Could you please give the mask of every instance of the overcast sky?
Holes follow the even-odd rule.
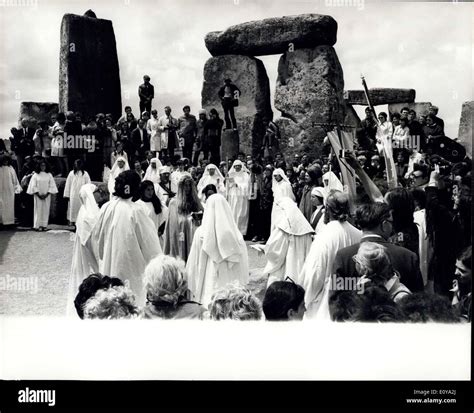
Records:
[[[364,74],[370,87],[399,87],[416,89],[416,102],[431,102],[440,108],[439,115],[445,120],[447,136],[456,138],[462,102],[472,100],[472,29],[474,21],[472,4],[451,2],[441,3],[386,3],[357,0],[317,0],[313,1],[273,0],[128,0],[90,1],[0,0],[0,136],[7,139],[11,127],[16,126],[20,101],[58,102],[59,51],[61,18],[66,13],[82,14],[89,8],[93,9],[99,18],[112,19],[117,42],[122,90],[122,106],[128,104],[138,113],[137,87],[145,73],[149,74],[155,87],[154,107],[160,109],[165,105],[170,105],[176,114],[181,114],[182,105],[189,104],[195,114],[200,107],[204,62],[211,57],[204,44],[204,36],[208,31],[221,30],[233,24],[270,17],[308,13],[329,14],[338,21],[336,50],[343,68],[346,89],[361,89],[360,74]],[[273,96],[276,81],[278,56],[261,57],[266,66]]]

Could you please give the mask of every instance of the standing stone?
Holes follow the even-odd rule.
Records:
[[[346,100],[345,105],[345,115],[343,123],[345,125],[351,126],[354,128],[348,128],[355,130],[360,127],[361,123],[361,120],[357,113],[351,104],[349,104]]]
[[[239,135],[238,131],[227,130],[222,132],[221,145],[221,160],[236,159],[239,151]]]
[[[385,88],[373,88],[369,90],[369,95],[371,102],[374,106],[407,102],[413,103],[417,92],[413,89]],[[351,105],[368,105],[364,90],[348,90],[344,92],[344,97]]]
[[[265,131],[264,118],[273,119],[273,114],[271,108],[269,82],[263,62],[258,59],[250,57],[237,55],[226,55],[210,58],[206,63],[204,69],[204,79],[202,93],[202,107],[208,111],[213,108],[217,109],[221,118],[224,119],[224,113],[218,93],[219,89],[224,85],[224,79],[229,78],[240,89],[241,93],[238,106],[234,108],[240,140],[240,150],[248,154],[256,155],[262,146],[262,141]]]
[[[121,115],[121,94],[119,68],[114,31],[111,21],[92,17],[67,14],[63,17],[61,28],[59,94],[59,105],[61,111],[73,110],[81,112],[84,120],[99,113],[112,113],[115,122]]]
[[[59,107],[57,103],[41,102],[21,102],[20,107],[18,123],[21,128],[21,121],[24,117],[28,119],[28,126],[35,129],[38,127],[38,123],[45,121],[52,127],[51,116],[57,114],[59,110]]]
[[[232,54],[254,56],[286,53],[290,49],[312,48],[321,45],[335,45],[337,36],[337,23],[331,16],[314,14],[301,14],[301,15],[272,18],[248,22],[232,26],[224,31],[212,32],[208,33],[205,38],[206,47],[213,56]]]
[[[417,113],[417,117],[421,115],[427,115],[429,112],[429,107],[432,105],[431,102],[417,102],[413,103],[404,103],[392,104],[388,105],[388,109],[389,113],[390,116],[395,113],[400,113],[400,112],[403,107],[407,107],[411,110],[412,108]]]
[[[466,148],[466,152],[468,156],[472,159],[472,134],[474,118],[474,101],[463,102],[462,108],[458,136],[459,142]]]
[[[323,139],[326,137],[327,130],[332,130],[334,125],[339,125],[344,122],[345,110],[345,103],[343,97],[344,82],[342,69],[334,48],[330,46],[319,46],[312,49],[301,49],[286,53],[281,57],[279,62],[275,98],[275,107],[282,112],[282,117],[292,121],[278,121],[282,137],[280,147],[285,154],[304,153],[319,157]]]

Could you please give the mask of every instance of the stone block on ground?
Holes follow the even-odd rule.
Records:
[[[401,103],[407,102],[412,103],[415,101],[416,91],[413,89],[387,88],[373,88],[369,90],[369,95],[371,102],[374,106],[381,105]],[[348,90],[344,92],[344,97],[348,102],[349,104],[356,105],[368,105],[364,90]]]
[[[222,132],[221,143],[221,159],[223,160],[236,159],[239,151],[239,135],[238,131],[226,130]]]
[[[265,130],[264,118],[273,119],[270,100],[269,80],[264,66],[261,60],[247,56],[233,55],[226,55],[210,58],[206,63],[204,69],[204,79],[202,93],[202,107],[208,111],[213,108],[217,109],[222,119],[224,119],[224,113],[218,93],[220,88],[224,85],[224,79],[229,78],[240,89],[241,93],[238,106],[234,108],[240,141],[240,150],[248,154],[256,154],[260,149]]]
[[[463,102],[462,108],[459,127],[458,136],[459,142],[466,148],[466,152],[468,156],[472,159],[472,134],[474,119],[474,101]]]
[[[62,18],[61,30],[59,85],[59,106],[61,111],[73,110],[81,112],[84,120],[99,113],[111,113],[115,122],[121,115],[121,93],[119,67],[114,31],[111,21],[92,17],[67,14]]]
[[[312,49],[301,49],[286,53],[280,58],[278,69],[275,98],[275,107],[282,112],[282,117],[291,119],[296,125],[287,122],[281,124],[284,128],[288,127],[294,139],[294,151],[304,152],[311,156],[316,157],[320,155],[323,140],[326,136],[327,130],[332,130],[333,126],[342,124],[345,116],[345,103],[343,97],[344,82],[343,77],[343,71],[334,48],[330,46],[319,46]],[[288,137],[288,133],[284,132]]]
[[[28,127],[35,128],[35,130],[38,126],[38,123],[45,121],[52,127],[51,116],[59,113],[59,107],[58,103],[42,102],[20,102],[20,108],[18,122],[18,127],[21,127],[21,121],[24,117],[28,119]]]
[[[302,14],[300,15],[271,18],[234,25],[223,31],[211,32],[206,35],[205,40],[206,47],[213,56],[233,54],[253,56],[277,54],[281,54],[291,49],[311,48],[320,45],[335,45],[337,36],[337,23],[331,16],[314,14]]]

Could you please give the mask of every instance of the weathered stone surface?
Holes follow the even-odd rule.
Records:
[[[81,112],[84,118],[94,116],[98,113],[111,113],[116,121],[120,117],[121,111],[121,94],[119,68],[114,31],[111,20],[98,19],[91,17],[67,14],[63,18],[61,27],[60,63],[59,86],[59,105],[61,111],[71,110]]]
[[[224,160],[234,159],[237,157],[239,150],[239,135],[238,131],[226,130],[222,132],[221,143],[221,159]]]
[[[343,89],[344,85],[343,72],[335,51],[331,46],[319,46],[312,49],[302,49],[286,53],[280,58],[278,69],[278,77],[276,86],[275,101],[276,108],[282,112],[282,116],[291,119],[294,124],[280,121],[282,127],[282,140],[293,138],[294,151],[307,153],[313,156],[319,156],[322,143],[327,131],[332,129],[335,124],[339,125],[344,122],[345,103],[343,97]]]
[[[58,113],[59,107],[57,103],[43,102],[21,102],[19,114],[18,125],[20,127],[20,123],[23,118],[28,118],[28,127],[37,128],[39,122],[45,121],[52,126],[51,120],[51,116]]]
[[[219,89],[224,85],[224,79],[229,78],[240,89],[241,93],[238,106],[234,108],[240,139],[240,150],[250,154],[256,154],[260,149],[265,130],[264,118],[272,119],[273,115],[270,103],[270,97],[269,82],[265,68],[262,62],[258,59],[250,57],[237,55],[227,55],[210,58],[206,63],[204,69],[204,79],[202,93],[202,107],[208,111],[212,108],[216,108],[223,120],[224,113],[218,93]]]
[[[355,129],[359,128],[360,126],[361,120],[354,108],[353,109],[352,105],[345,101],[345,115],[343,124],[346,125],[351,126]]]
[[[390,116],[395,113],[400,113],[400,112],[403,107],[407,107],[411,110],[412,108],[417,114],[417,116],[423,115],[427,115],[429,111],[429,107],[432,105],[431,102],[417,102],[413,103],[404,103],[392,104],[388,105],[388,109],[389,113]]]
[[[411,103],[415,101],[416,91],[413,89],[385,88],[373,88],[369,90],[369,95],[371,102],[374,106],[399,103],[409,102]],[[366,105],[368,104],[363,90],[348,90],[344,92],[344,98],[347,100],[349,104],[356,105]]]
[[[462,108],[458,136],[459,142],[466,148],[466,152],[468,156],[472,159],[472,134],[474,119],[474,101],[463,102]]]
[[[319,45],[335,45],[337,36],[337,23],[331,16],[314,14],[302,14],[302,15],[278,17],[248,22],[229,27],[225,31],[211,32],[206,35],[205,42],[207,48],[213,56],[229,54],[236,54],[254,56],[286,53],[291,48],[298,49],[315,47]]]

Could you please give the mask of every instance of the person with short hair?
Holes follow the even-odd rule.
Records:
[[[248,281],[249,276],[247,247],[234,219],[230,206],[224,197],[219,194],[214,194],[207,199],[201,226],[196,230],[189,254],[187,265],[188,274],[194,274],[189,281],[189,286],[194,298],[199,302],[207,306],[213,293],[218,289],[224,287],[229,283],[236,282],[245,285]]]
[[[159,131],[159,124],[158,113],[156,109],[153,109],[151,112],[152,117],[148,120],[146,126],[147,132],[150,138],[150,149],[155,157],[161,150],[161,135]]]
[[[166,155],[173,159],[175,149],[179,147],[179,144],[177,136],[176,131],[178,127],[178,120],[171,115],[172,110],[169,106],[165,106],[164,110],[165,114],[159,118],[158,122],[158,129],[161,134],[161,157]]]
[[[429,113],[433,118],[434,123],[440,127],[443,134],[444,136],[444,123],[443,119],[442,119],[437,116],[438,114],[439,109],[437,106],[431,105],[428,111]]]
[[[188,276],[186,273],[185,263],[180,259],[165,255],[162,255],[152,259],[145,269],[144,276],[144,284],[146,293],[147,301],[144,311],[144,318],[152,319],[156,318],[165,319],[203,319],[203,315],[206,310],[201,304],[190,299],[191,293],[188,287]]]
[[[131,136],[131,141],[134,147],[134,152],[131,160],[137,160],[142,161],[145,157],[145,153],[150,147],[150,139],[146,127],[146,123],[144,119],[139,119],[137,128],[132,131]]]
[[[193,150],[193,145],[194,145],[197,133],[197,121],[195,116],[190,113],[190,105],[183,106],[183,115],[178,120],[178,135],[183,142],[182,148],[183,156],[184,157],[192,160]]]
[[[471,309],[472,303],[472,246],[470,245],[461,252],[456,259],[455,270],[455,278],[453,281],[453,287],[452,289],[453,295],[452,306],[458,310],[461,317],[470,321],[472,317]]]
[[[386,288],[376,285],[365,287],[359,303],[356,303],[359,307],[357,310],[353,321],[364,322],[405,322],[406,320],[405,314],[393,300]],[[408,295],[407,298],[413,297],[414,295]]]
[[[128,106],[128,105],[124,107],[124,114],[118,119],[117,124],[120,125],[127,122],[127,118],[129,114],[130,115],[134,118],[131,106]]]
[[[428,292],[419,292],[407,296],[400,300],[398,304],[401,310],[404,314],[407,322],[420,323],[434,322],[439,323],[456,323],[460,321],[448,298],[439,294],[435,294]]]
[[[138,318],[140,315],[140,311],[135,302],[135,297],[131,289],[125,286],[113,286],[113,287],[98,290],[84,305],[84,319],[129,319]]]
[[[46,231],[48,224],[50,212],[51,199],[51,195],[59,193],[53,177],[50,171],[49,166],[45,160],[41,159],[38,163],[35,169],[35,172],[31,178],[26,193],[34,196],[34,219],[33,228],[38,231]]]
[[[356,131],[357,142],[359,149],[364,150],[369,150],[369,151],[374,149],[375,140],[377,131],[377,123],[373,111],[369,107],[365,107],[365,113],[366,117],[360,123],[360,128],[357,128]]]
[[[262,313],[261,304],[259,300],[253,295],[251,291],[244,287],[236,285],[230,285],[225,288],[221,289],[213,294],[209,308],[210,319],[218,321],[223,320],[250,321],[256,321],[261,319]]]
[[[210,152],[210,163],[217,165],[220,163],[221,157],[220,153],[222,128],[223,128],[224,122],[219,116],[219,114],[215,108],[212,108],[209,112],[209,119],[206,125],[207,127],[207,133],[206,135],[208,143],[208,148]]]
[[[154,86],[150,82],[151,78],[147,75],[144,75],[143,78],[144,83],[139,86],[138,91],[139,99],[140,99],[139,103],[140,113],[142,113],[145,111],[151,112],[152,106],[152,101],[154,97]]]
[[[143,208],[133,202],[132,198],[138,195],[141,178],[133,171],[128,170],[119,174],[115,179],[114,196],[111,200],[102,206],[97,222],[94,227],[93,236],[97,242],[99,269],[101,273],[119,277],[123,280],[129,280],[130,286],[136,296],[139,305],[144,305],[145,301],[142,279],[143,271],[150,260],[156,256],[162,253],[157,231],[153,222],[146,213]]]
[[[226,129],[232,129],[237,130],[237,124],[234,111],[234,107],[238,106],[239,100],[241,93],[240,89],[234,84],[230,78],[226,78],[224,81],[224,86],[221,87],[218,92],[218,95],[221,100],[222,106],[224,111],[224,115],[226,127]]]
[[[305,290],[305,300],[307,311],[304,318],[313,319],[330,319],[328,303],[329,287],[329,281],[332,274],[332,269],[335,258],[338,251],[343,248],[354,244],[360,241],[362,235],[361,231],[354,227],[347,221],[349,217],[349,200],[347,194],[337,191],[331,191],[326,199],[325,212],[325,219],[326,227],[318,234],[314,238],[312,245],[305,262],[299,279],[301,284]]]
[[[266,290],[262,306],[266,321],[302,321],[306,309],[304,300],[305,290],[301,286],[293,282],[284,280],[286,281],[275,281]]]

